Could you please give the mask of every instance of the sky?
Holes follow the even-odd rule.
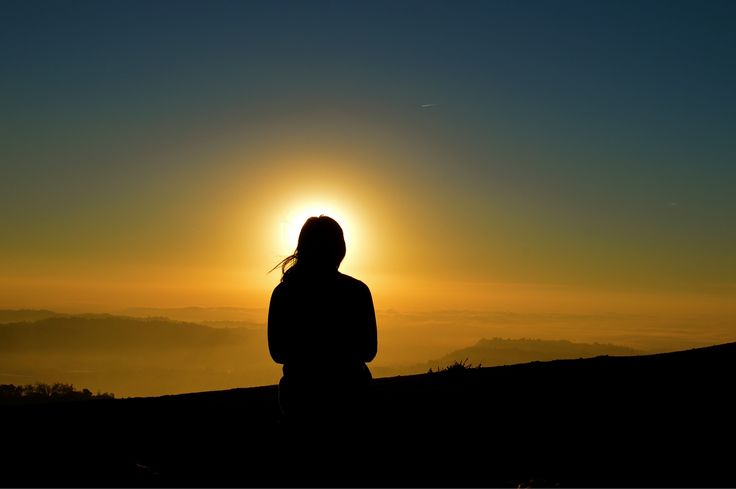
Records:
[[[716,313],[736,319],[736,136],[736,3],[729,1],[312,1],[22,1],[3,1],[0,22],[0,307],[98,311],[135,307],[229,306],[264,308],[280,275],[268,271],[293,249],[300,224],[312,212],[333,215],[345,228],[348,254],[341,270],[367,282],[379,310],[498,310],[525,313]]]

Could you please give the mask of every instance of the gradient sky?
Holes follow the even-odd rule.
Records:
[[[289,239],[307,211],[323,209],[343,222],[349,241],[344,271],[365,280],[373,288],[378,308],[550,310],[667,308],[736,312],[736,3],[732,1],[372,1],[47,1],[4,1],[0,11],[0,307],[108,308],[134,306],[227,305],[263,307],[279,275],[267,271],[295,245]]]

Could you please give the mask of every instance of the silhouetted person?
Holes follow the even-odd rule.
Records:
[[[291,419],[322,419],[331,420],[349,418],[361,410],[372,375],[366,364],[374,358],[377,352],[377,333],[374,306],[369,288],[363,282],[337,271],[347,251],[342,230],[333,218],[323,216],[308,218],[300,231],[296,252],[279,263],[283,273],[280,284],[273,290],[268,315],[268,340],[270,353],[275,362],[283,364],[283,376],[279,384],[279,403],[284,414]]]

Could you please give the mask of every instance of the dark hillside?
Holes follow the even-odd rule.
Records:
[[[444,368],[457,362],[465,362],[471,364],[491,367],[536,361],[548,361],[560,359],[570,359],[587,358],[604,355],[628,356],[641,354],[644,352],[618,345],[577,343],[561,340],[519,339],[510,339],[498,338],[484,339],[478,341],[475,345],[452,352],[440,358],[415,367],[415,373]]]
[[[706,348],[658,355],[567,360],[478,369],[452,369],[437,373],[375,380],[371,412],[360,422],[331,429],[293,430],[279,418],[276,386],[149,398],[92,401],[2,408],[4,420],[14,420],[6,426],[3,444],[9,453],[3,459],[4,485],[181,486],[511,486],[692,486],[736,486],[730,445],[734,437],[734,404],[730,397],[731,375],[736,366],[736,343]]]

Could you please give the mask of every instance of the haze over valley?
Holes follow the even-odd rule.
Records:
[[[282,371],[268,354],[264,310],[229,307],[218,308],[189,307],[185,308],[129,308],[114,314],[63,314],[48,310],[0,310],[0,384],[52,383],[61,382],[100,392],[112,392],[118,397],[151,396],[274,384],[278,382]],[[415,374],[443,368],[458,362],[487,367],[537,361],[605,355],[632,355],[690,348],[726,341],[731,322],[701,316],[672,318],[636,315],[519,314],[504,312],[439,311],[432,313],[399,313],[395,311],[379,311],[379,356],[369,365],[375,377]]]

